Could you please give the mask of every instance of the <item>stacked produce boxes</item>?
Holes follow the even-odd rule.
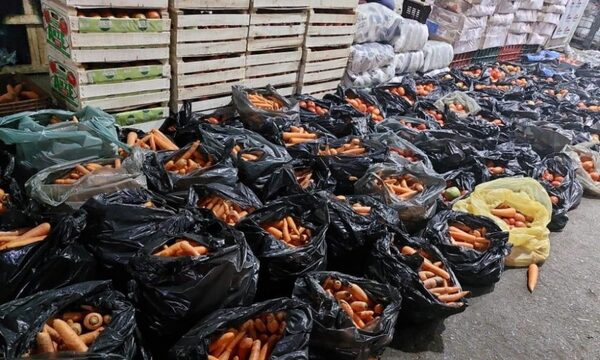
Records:
[[[343,76],[354,37],[356,22],[356,8],[358,4],[358,0],[342,0],[334,2],[321,0],[311,0],[308,23],[303,51],[301,75],[298,82],[300,92],[318,96],[335,89]]]
[[[97,0],[43,0],[42,5],[48,52],[51,86],[55,97],[72,109],[79,109],[89,105],[99,107],[115,115],[118,123],[124,125],[162,121],[168,114],[168,103],[170,96],[170,67],[168,63],[170,38],[170,20],[167,11],[167,0],[147,0],[143,2],[132,0],[115,1]]]

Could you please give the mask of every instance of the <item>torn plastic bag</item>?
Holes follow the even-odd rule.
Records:
[[[144,159],[144,155],[141,149],[134,149],[131,155],[123,160],[120,168],[115,168],[116,161],[121,158],[102,158],[88,157],[55,165],[41,171],[32,177],[26,182],[25,187],[30,197],[47,206],[55,208],[65,204],[62,208],[66,210],[77,209],[82,206],[84,202],[95,195],[114,192],[125,189],[146,188],[146,179],[142,173],[142,166]],[[72,184],[56,184],[55,180],[63,178],[71,173],[78,164],[86,167],[87,164],[96,164],[103,167],[94,170],[86,168],[90,173],[81,177]]]
[[[323,270],[326,265],[326,246],[325,237],[329,224],[329,216],[325,199],[313,195],[301,194],[277,199],[242,219],[236,228],[244,233],[248,243],[261,263],[257,297],[261,299],[279,296],[290,296],[295,278],[311,271]],[[294,247],[287,245],[284,241],[277,239],[261,227],[261,224],[282,219],[285,215],[293,218],[297,225],[311,230],[311,235],[306,245]]]
[[[549,232],[546,226],[551,222],[552,203],[545,189],[535,180],[531,178],[513,177],[494,180],[478,185],[469,197],[458,202],[453,206],[453,210],[491,218],[504,231],[509,231],[509,242],[513,245],[510,255],[504,259],[507,266],[527,266],[533,263],[543,262],[549,255],[550,249]],[[521,228],[517,227],[510,230],[507,224],[500,218],[493,215],[490,210],[502,204],[509,205],[526,216],[533,217],[530,227]]]
[[[0,297],[0,303],[31,295],[39,291],[56,288],[84,281],[98,279],[98,274],[96,261],[92,254],[88,252],[80,241],[80,237],[86,222],[85,214],[78,212],[74,214],[62,217],[51,229],[50,234],[42,241],[27,245],[22,247],[0,250],[0,282],[4,284]]]
[[[231,228],[215,219],[198,217],[193,230],[180,233],[173,233],[145,244],[144,248],[131,258],[127,269],[132,279],[128,285],[129,295],[139,312],[138,318],[149,339],[149,344],[161,344],[154,349],[156,354],[166,354],[169,348],[202,317],[206,316],[220,308],[249,305],[253,302],[258,279],[259,263],[248,246],[242,233]],[[172,244],[174,239],[186,239],[208,248],[208,254],[197,256],[183,256],[169,257],[152,255],[162,249],[163,245]]]
[[[87,107],[75,113],[61,110],[44,110],[36,112],[24,112],[0,118],[0,140],[7,144],[16,144],[16,160],[23,166],[36,170],[40,170],[60,163],[87,157],[110,157],[116,155],[118,147],[129,148],[118,140],[113,117],[97,108]],[[73,116],[77,118],[77,122],[71,120]]]
[[[461,287],[455,275],[449,266],[447,261],[436,247],[431,244],[411,242],[391,234],[378,241],[367,261],[368,265],[368,277],[384,283],[388,283],[393,287],[400,290],[402,297],[402,307],[398,318],[416,323],[438,319],[462,312],[467,308],[466,300],[449,304],[439,301],[437,297],[428,291],[424,286],[418,275],[419,270],[424,260],[418,253],[408,256],[402,254],[401,250],[403,246],[408,245],[417,250],[423,248],[431,257],[431,262],[441,261],[444,269],[449,275],[449,283],[455,286]]]
[[[447,260],[451,268],[461,283],[476,286],[489,286],[498,281],[504,269],[504,257],[510,253],[510,245],[508,241],[509,233],[503,231],[489,218],[482,216],[477,216],[461,212],[449,211],[442,211],[429,221],[422,235],[425,239],[437,247]],[[474,230],[483,228],[487,231],[483,237],[489,241],[489,246],[484,250],[477,250],[455,245],[449,234],[449,226],[456,226],[456,224],[462,224]]]
[[[476,179],[472,167],[463,167],[440,174],[446,182],[446,187],[444,191],[441,195],[440,200],[438,203],[438,209],[451,209],[454,203],[467,196],[472,192],[476,185]]]
[[[443,178],[430,169],[424,168],[422,164],[407,164],[403,165],[395,164],[375,164],[368,169],[365,175],[356,182],[355,189],[357,194],[378,194],[383,197],[385,203],[397,210],[401,219],[405,221],[417,221],[426,219],[430,217],[435,213],[437,200],[440,195],[445,188],[446,184]],[[390,192],[389,188],[383,184],[386,179],[402,176],[407,175],[415,178],[422,183],[424,189],[412,197],[407,199],[403,199]]]
[[[0,229],[14,229],[23,227],[28,220],[25,212],[27,207],[28,202],[26,198],[25,193],[18,181],[14,178],[15,162],[14,156],[8,152],[0,150],[0,188],[4,194],[0,198],[1,207],[0,208]]]
[[[175,191],[188,189],[191,185],[198,184],[204,184],[214,182],[229,184],[235,183],[237,179],[237,170],[233,165],[230,155],[231,146],[225,146],[224,149],[211,146],[198,140],[176,151],[164,151],[148,154],[143,165],[143,171],[147,179],[149,188],[154,191],[162,193],[167,193]],[[188,161],[186,166],[184,160],[184,167],[190,167],[187,172],[183,174],[178,172],[178,163],[183,159]],[[194,169],[189,165],[192,159],[196,160]],[[206,163],[206,166],[202,167],[200,159]],[[166,166],[172,166],[169,170]]]
[[[387,284],[382,284],[375,281],[348,275],[337,272],[314,272],[297,279],[293,293],[293,297],[306,303],[311,307],[313,318],[313,326],[310,341],[310,348],[311,356],[324,359],[341,359],[364,360],[381,355],[386,347],[392,340],[399,310],[401,306],[401,297],[398,290]],[[384,305],[384,310],[376,319],[360,330],[355,326],[352,319],[340,306],[337,300],[326,292],[321,285],[328,278],[340,280],[344,286],[350,283],[360,286],[374,303]]]
[[[241,120],[248,129],[264,134],[271,134],[277,126],[286,125],[291,125],[299,123],[300,119],[298,103],[293,100],[289,100],[281,95],[270,85],[265,88],[261,88],[253,89],[237,85],[232,87],[232,98],[235,108],[239,114]],[[257,95],[276,103],[281,107],[279,109],[275,108],[267,109],[267,104],[260,106],[255,105],[256,100],[252,101],[249,97]]]
[[[600,154],[599,149],[596,148],[597,142],[586,142],[588,143],[583,143],[573,146],[567,146],[564,151],[575,161],[577,169],[577,177],[584,189],[586,193],[595,196],[600,196],[600,181],[593,179],[591,173],[597,173],[600,168]],[[589,172],[585,170],[583,162],[591,161],[591,163],[586,163],[586,167],[591,170]],[[595,178],[598,175],[594,175]]]
[[[553,204],[552,215],[552,219],[548,226],[551,231],[561,231],[568,222],[567,212],[575,208],[580,204],[583,193],[583,188],[576,176],[577,163],[565,153],[557,153],[546,156],[535,168],[532,177],[538,180],[548,193]],[[557,175],[564,179],[556,180]],[[553,182],[558,180],[558,184]]]
[[[277,198],[294,194],[310,193],[323,190],[332,193],[336,186],[336,180],[331,174],[330,170],[322,158],[313,156],[305,159],[296,159],[274,171],[264,186],[265,191],[263,195],[265,200],[273,200]]]
[[[432,168],[432,164],[426,154],[407,140],[397,135],[392,131],[385,132],[371,133],[368,138],[381,143],[388,147],[388,155],[386,161],[389,161],[400,164],[418,163],[422,163],[424,167]]]
[[[101,359],[110,358],[109,354],[131,359],[135,357],[139,346],[136,341],[136,334],[135,309],[122,294],[114,290],[109,281],[91,281],[68,286],[54,290],[43,291],[30,296],[0,305],[0,312],[4,316],[0,317],[0,356],[10,359],[19,358],[36,346],[36,334],[41,331],[46,321],[55,316],[71,310],[79,310],[81,305],[90,305],[99,309],[100,313],[109,315],[113,318],[109,324],[104,325],[104,330],[89,347],[90,359],[96,359],[93,354],[106,354]],[[62,355],[73,354],[68,352]]]
[[[378,198],[366,195],[357,195],[338,197],[324,192],[319,195],[328,200],[328,207],[330,219],[330,224],[326,235],[327,247],[327,259],[328,269],[360,276],[364,274],[364,259],[365,253],[369,253],[377,239],[387,233],[386,225],[394,226],[400,222],[396,211],[386,205]],[[354,206],[360,206],[362,211],[367,210],[368,213],[359,213]]]
[[[400,137],[412,143],[414,143],[416,139],[418,139],[423,132],[433,129],[439,129],[440,125],[428,117],[421,119],[413,117],[403,116],[390,116],[380,123],[376,124],[375,128],[377,132],[384,132],[391,131]]]
[[[469,115],[474,115],[478,113],[481,109],[481,108],[476,101],[464,93],[460,92],[454,92],[448,94],[437,100],[434,104],[438,110],[443,111],[451,104],[461,104],[464,108],[464,112],[457,113],[456,112],[457,116],[465,117]]]
[[[450,171],[454,169],[466,166],[473,162],[473,156],[476,151],[474,147],[466,141],[461,141],[460,137],[453,133],[437,131],[433,137],[431,131],[425,136],[417,138],[413,143],[427,155],[431,162],[435,171],[442,173]]]
[[[383,105],[386,114],[391,115],[403,115],[410,112],[416,100],[416,93],[415,82],[410,76],[405,76],[400,83],[387,83],[374,88],[372,91],[379,103]]]
[[[309,339],[313,324],[312,314],[308,305],[298,300],[286,298],[278,298],[254,304],[247,307],[240,307],[217,310],[200,321],[175,344],[169,352],[168,359],[203,359],[208,357],[208,346],[231,327],[239,327],[244,323],[266,313],[286,312],[286,326],[283,336],[275,345],[270,354],[269,360],[309,360]]]

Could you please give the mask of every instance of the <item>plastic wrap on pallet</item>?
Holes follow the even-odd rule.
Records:
[[[429,36],[428,28],[426,25],[414,20],[408,19],[402,19],[399,34],[394,40],[393,46],[396,53],[415,51],[422,49]]]
[[[547,41],[549,37],[550,36],[545,35],[541,35],[534,33],[532,33],[528,35],[527,44],[530,45],[544,45]]]
[[[505,45],[506,39],[509,32],[509,26],[495,26],[493,27],[489,27],[486,29],[486,33],[482,41],[481,48],[483,49],[495,47],[501,47]]]
[[[528,34],[518,34],[510,33],[507,35],[506,44],[504,45],[521,45],[526,44],[527,40]]]
[[[534,27],[535,23],[521,22],[513,22],[510,27],[510,32],[516,34],[528,34],[533,32]]]
[[[440,7],[454,12],[463,14],[466,16],[478,17],[487,16],[494,14],[498,0],[480,0],[476,1],[466,0],[438,0],[434,3],[436,7]]]
[[[508,14],[495,14],[489,17],[487,22],[488,28],[491,26],[510,26],[512,23],[514,19],[514,15],[515,14],[512,13]]]
[[[542,9],[544,4],[544,0],[521,0],[520,9],[537,10],[538,10]]]
[[[367,43],[363,44],[358,44],[352,45],[348,63],[348,70],[352,73],[357,74],[380,68],[393,63],[395,54],[392,46],[378,43]]]
[[[424,51],[413,51],[415,52],[400,53],[395,55],[395,72],[397,75],[407,73],[414,73],[419,71],[423,68],[424,64]]]
[[[342,80],[342,85],[346,87],[370,87],[378,85],[384,83],[389,82],[395,75],[395,64],[390,64],[380,68],[371,70],[357,74],[352,72],[346,71]]]
[[[429,72],[433,70],[448,67],[452,61],[454,56],[454,50],[451,44],[443,42],[432,40],[427,41],[423,49],[424,59],[423,68],[422,66],[421,72]]]
[[[485,27],[481,27],[466,29],[457,29],[457,27],[452,24],[446,24],[442,26],[440,25],[430,26],[430,38],[434,40],[438,40],[443,41],[450,43],[454,43],[458,41],[466,41],[471,40],[482,37],[485,31]]]
[[[521,2],[517,0],[518,1],[506,0],[500,0],[497,5],[496,8],[496,14],[513,14],[519,9],[520,5]]]
[[[542,10],[541,11],[541,12],[548,13],[563,14],[566,10],[566,6],[564,5],[550,5],[546,4]]]
[[[556,24],[544,23],[536,23],[533,29],[533,33],[546,36],[551,36],[556,28]]]
[[[553,13],[548,13],[540,12],[537,17],[537,21],[540,22],[549,23],[557,25],[560,23],[561,14]]]
[[[538,21],[538,11],[534,10],[530,10],[520,9],[515,12],[515,16],[514,21],[517,22],[534,22]]]
[[[452,30],[461,31],[467,29],[486,27],[487,21],[487,17],[476,17],[466,16],[463,14],[448,10],[441,7],[434,7],[427,21],[427,22],[433,24],[429,26],[430,32],[432,31],[432,27],[438,26],[439,27],[451,28]]]
[[[494,14],[496,9],[497,4],[496,0],[492,2],[487,3],[489,4],[481,4],[474,6],[467,11],[466,10],[465,15],[479,17],[485,16],[489,16]]]
[[[361,4],[357,8],[357,13],[356,28],[354,42],[359,43],[378,42],[390,44],[394,44],[397,38],[400,36],[403,22],[403,18],[397,13],[378,3]]]
[[[480,49],[480,45],[482,40],[481,38],[477,38],[475,39],[463,41],[458,41],[453,44],[454,51],[457,53],[462,53],[474,51]]]

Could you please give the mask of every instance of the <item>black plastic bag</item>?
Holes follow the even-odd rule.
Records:
[[[188,192],[186,204],[188,208],[194,208],[199,207],[200,203],[205,197],[213,195],[217,196],[225,200],[229,200],[250,213],[251,212],[263,206],[262,202],[260,200],[252,190],[241,183],[238,183],[233,186],[225,184],[211,183],[212,184],[200,185],[194,185]]]
[[[401,297],[398,291],[389,285],[336,272],[314,272],[303,276],[296,281],[293,293],[294,297],[310,305],[313,316],[313,326],[309,344],[311,358],[320,359],[341,359],[364,360],[381,355],[386,347],[392,340],[399,310],[401,306]],[[344,284],[352,283],[361,287],[373,301],[384,306],[384,310],[379,319],[367,328],[359,329],[354,325],[352,319],[340,307],[338,301],[324,290],[321,284],[328,277],[339,280]]]
[[[443,97],[447,91],[440,81],[433,78],[426,78],[420,78],[415,80],[415,89],[417,92],[417,97],[420,99],[430,99],[434,101],[441,97]],[[420,87],[423,90],[418,91]]]
[[[78,309],[80,305],[91,305],[98,308],[103,313],[108,313],[113,318],[109,324],[104,326],[104,330],[89,347],[90,358],[95,359],[95,354],[107,354],[101,358],[112,358],[108,354],[121,356],[128,359],[134,358],[138,350],[135,333],[137,328],[135,320],[135,309],[125,298],[122,294],[114,290],[109,281],[90,281],[69,286],[54,290],[43,291],[25,298],[19,299],[0,305],[0,356],[9,359],[18,358],[23,355],[36,344],[35,337],[49,318],[68,310]],[[64,353],[68,356],[72,353]]]
[[[444,128],[451,130],[466,136],[470,135],[476,138],[492,138],[497,137],[500,130],[498,126],[491,123],[483,119],[479,119],[475,116],[464,118],[459,117],[455,113],[448,111],[446,115],[446,120]]]
[[[315,124],[326,130],[330,133],[337,137],[343,137],[352,135],[363,136],[371,132],[371,125],[370,117],[359,112],[353,108],[348,104],[338,104],[331,106],[328,116],[323,116],[316,118],[312,118],[307,120],[303,120],[303,123]]]
[[[161,132],[176,139],[178,144],[184,146],[196,139],[192,134],[196,132],[195,128],[200,124],[215,125],[220,125],[236,127],[243,127],[243,124],[240,122],[239,117],[232,104],[209,113],[192,112],[192,103],[186,100],[178,113],[166,119],[160,127]],[[186,139],[185,142],[181,140]]]
[[[511,119],[525,118],[533,120],[540,120],[540,113],[535,108],[528,107],[525,102],[519,101],[503,101],[501,102],[497,102],[497,110],[503,115]],[[535,104],[532,105],[535,106]]]
[[[406,75],[401,82],[392,82],[377,86],[372,90],[379,103],[384,105],[386,115],[403,115],[411,111],[417,99],[415,85],[415,81]],[[396,92],[397,89],[402,92]],[[400,87],[404,90],[399,90]]]
[[[515,124],[514,137],[514,141],[518,143],[523,143],[530,144],[533,150],[541,156],[545,156],[554,153],[562,151],[564,147],[571,142],[570,138],[564,132],[560,125],[556,124],[540,122],[520,122]]]
[[[271,202],[267,205],[242,219],[236,228],[244,233],[247,241],[254,253],[259,259],[261,264],[257,297],[261,299],[279,296],[289,296],[296,278],[311,271],[323,270],[326,265],[326,243],[325,238],[329,223],[329,217],[326,200],[313,195],[303,194],[280,198]],[[267,222],[279,220],[285,216],[292,216],[300,226],[311,230],[312,234],[307,244],[303,246],[292,247],[274,237],[259,225]]]
[[[437,247],[445,257],[451,268],[461,283],[476,286],[488,286],[498,281],[504,268],[504,259],[510,252],[511,246],[508,242],[508,232],[504,232],[490,219],[486,217],[473,215],[466,213],[451,211],[442,211],[432,218],[423,232],[423,237]],[[489,248],[485,252],[453,245],[448,230],[449,226],[455,223],[461,223],[473,229],[484,228],[488,231],[484,237],[490,241]]]
[[[298,124],[300,120],[299,109],[298,103],[294,100],[289,100],[278,93],[275,88],[269,85],[265,88],[252,89],[241,86],[232,86],[232,98],[235,108],[239,114],[241,120],[248,129],[255,131],[264,135],[273,134],[279,126],[288,126]],[[282,106],[282,110],[268,110],[255,106],[249,98],[249,94],[258,94],[278,102]]]
[[[295,158],[300,157],[306,157],[311,153],[307,150],[310,148],[310,144],[320,141],[324,141],[326,138],[332,140],[337,138],[327,130],[316,123],[311,122],[309,123],[304,123],[298,126],[282,126],[272,136],[266,137],[270,142],[277,145],[284,146],[290,155]],[[298,128],[312,134],[316,135],[315,139],[302,139],[306,141],[298,143],[294,143],[292,139],[287,138],[293,130],[298,130]]]
[[[72,215],[65,216],[57,222],[45,240],[21,247],[12,249],[0,250],[0,283],[4,284],[0,296],[0,303],[27,296],[43,290],[51,289],[89,280],[95,280],[99,278],[96,259],[84,246],[80,241],[81,234],[86,224],[86,217],[84,213],[78,212]]]
[[[417,323],[439,319],[464,311],[467,305],[464,300],[453,304],[448,304],[440,301],[424,287],[423,283],[419,280],[418,270],[423,262],[423,258],[418,253],[408,256],[401,254],[401,247],[408,245],[416,249],[423,249],[437,261],[441,261],[445,269],[449,273],[452,284],[460,288],[460,284],[449,266],[447,261],[435,246],[424,243],[419,243],[402,239],[398,236],[394,239],[392,233],[378,241],[368,260],[368,276],[383,283],[387,283],[401,291],[402,299],[402,308],[399,315],[400,319],[407,320]]]
[[[495,149],[487,151],[478,151],[475,156],[477,165],[476,172],[479,182],[483,182],[499,178],[520,175],[530,175],[536,165],[540,160],[539,156],[532,150],[529,144],[515,144],[510,142],[498,145]]]
[[[155,354],[166,353],[170,346],[202,317],[208,315],[219,308],[250,305],[254,298],[258,278],[259,264],[246,243],[243,234],[214,219],[208,218],[198,218],[192,232],[184,232],[150,242],[129,261],[128,270],[133,280],[129,283],[129,295],[138,309],[140,322],[151,344],[161,344],[155,347]],[[152,255],[174,239],[189,239],[209,249],[209,254],[198,256],[165,257]]]
[[[540,182],[540,183],[546,190],[553,201],[553,208],[551,221],[547,226],[552,231],[561,231],[568,222],[567,212],[579,206],[583,193],[583,188],[576,175],[577,165],[566,153],[558,153],[546,156],[534,170],[532,177]],[[553,185],[549,179],[544,179],[545,171],[549,171],[552,176],[557,175],[563,177],[563,180],[558,184]]]
[[[441,174],[446,182],[446,187],[438,203],[438,209],[451,209],[454,203],[470,194],[477,184],[474,172],[472,168],[464,167]],[[454,189],[451,188],[457,188],[458,192]]]
[[[388,147],[388,158],[385,160],[401,164],[418,163],[422,163],[425,167],[432,168],[432,164],[426,154],[410,142],[402,138],[391,131],[386,132],[371,133],[368,138],[381,143]]]
[[[211,147],[201,143],[197,146],[192,143],[176,151],[165,151],[148,154],[143,166],[143,171],[147,178],[150,189],[162,193],[168,193],[173,191],[189,189],[190,185],[217,182],[227,184],[232,184],[236,182],[237,178],[237,171],[233,164],[229,154],[228,147],[222,150],[218,148]],[[195,146],[197,147],[197,151],[203,156],[205,161],[208,160],[212,163],[204,168],[200,167],[185,174],[180,174],[176,171],[170,171],[166,169],[165,164],[170,161],[176,161],[189,150]]]
[[[286,328],[282,339],[277,342],[271,353],[269,360],[309,360],[309,339],[313,324],[312,315],[308,305],[297,300],[286,298],[278,298],[254,304],[250,306],[218,310],[200,321],[173,346],[169,352],[169,359],[203,359],[208,357],[208,345],[218,336],[223,333],[229,328],[242,325],[246,321],[262,314],[282,311],[286,313]]]
[[[349,104],[354,117],[367,116],[374,122],[378,122],[386,118],[386,114],[384,104],[380,103],[376,96],[374,96],[368,89],[354,88],[347,88],[340,85],[334,94],[329,94],[325,95],[324,99],[340,105],[345,104]],[[352,105],[350,101],[356,99],[361,99],[366,108],[361,110],[357,106]],[[377,116],[381,117],[380,119],[374,118],[373,113],[367,109],[371,106],[378,111]]]
[[[308,123],[321,117],[329,117],[332,104],[330,101],[319,99],[309,95],[299,95],[295,98],[298,102],[300,110],[300,120],[304,123],[308,122]],[[318,113],[316,107],[322,108],[322,111]],[[311,111],[310,108],[315,108],[315,111]]]
[[[400,137],[412,143],[424,133],[432,129],[440,129],[439,124],[428,117],[422,119],[402,116],[403,117],[389,117],[375,126],[375,130],[378,132],[384,132],[391,131]]]
[[[14,177],[15,165],[15,160],[13,155],[6,151],[1,150],[0,153],[0,189],[5,193],[0,199],[2,206],[0,213],[0,228],[3,230],[20,228],[25,226],[29,220],[26,209],[28,200],[22,187]]]

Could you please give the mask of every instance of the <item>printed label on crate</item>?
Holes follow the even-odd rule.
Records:
[[[168,114],[165,114],[165,108],[159,107],[161,108],[153,108],[140,110],[136,110],[113,114],[117,123],[122,126],[127,126],[145,122],[157,120],[165,118]]]
[[[58,62],[54,59],[50,58],[49,61],[50,74],[51,88],[66,101],[77,108],[79,105],[79,99],[77,79],[73,71]]]
[[[144,19],[130,19],[108,18],[100,18],[82,17],[78,19],[79,23],[79,31],[83,33],[91,33],[104,32],[117,33],[140,32],[161,32],[166,30],[164,24],[166,23],[162,20]]]
[[[162,77],[163,71],[163,65],[147,65],[149,66],[144,66],[121,68],[91,70],[87,71],[88,83],[94,84],[125,81],[155,78]]]
[[[68,15],[57,9],[48,7],[45,3],[43,9],[44,26],[46,30],[46,42],[51,45],[61,52],[61,53],[70,58],[71,54],[70,31]]]

